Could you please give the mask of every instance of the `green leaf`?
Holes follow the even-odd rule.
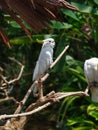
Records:
[[[80,12],[87,13],[91,13],[93,11],[93,7],[86,5],[73,2],[70,3],[75,6],[79,9]]]
[[[51,21],[52,25],[50,26],[55,29],[68,29],[72,27],[72,25],[67,23],[64,23],[63,21],[63,23],[55,21]]]
[[[62,12],[66,15],[78,21],[79,21],[78,17],[76,16],[75,12],[74,12],[70,10],[68,10],[62,9]]]
[[[52,35],[52,36],[49,34],[50,35],[46,34],[48,35],[44,34],[46,35],[33,35],[33,39],[31,41],[27,36],[23,36],[12,38],[10,41],[11,44],[21,44],[34,43],[40,43],[40,41],[46,38],[53,37],[53,38],[58,37],[56,35]],[[42,42],[41,41],[41,43],[42,43]]]
[[[26,36],[22,37],[19,37],[11,39],[10,42],[12,44],[24,44],[31,43],[30,39]]]
[[[77,124],[77,125],[81,123],[83,125],[88,125],[93,126],[94,124],[92,121],[88,120],[82,119],[82,117],[78,117],[76,118],[68,119],[68,125],[73,125]]]
[[[94,0],[95,3],[98,4],[98,0]]]
[[[67,64],[70,66],[75,64],[75,61],[73,57],[69,55],[65,55],[67,56],[65,58],[67,59],[65,59]]]
[[[19,24],[17,22],[13,21],[11,21],[10,24],[12,27],[17,28],[21,28]]]
[[[92,104],[88,106],[87,111],[88,114],[93,117],[97,120],[98,120],[98,104],[96,105],[97,104]]]
[[[83,75],[81,75],[80,71],[72,68],[69,68],[67,71],[73,74],[83,81],[86,82],[86,80]]]
[[[73,130],[95,130],[95,129],[89,126],[81,126],[79,127],[71,129]]]

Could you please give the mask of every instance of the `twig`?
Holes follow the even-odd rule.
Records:
[[[13,57],[9,57],[10,60],[16,62],[18,65],[23,66],[22,63],[17,60]]]
[[[21,78],[24,68],[24,64],[23,66],[20,62],[13,58],[11,58],[13,59],[9,58],[14,61],[19,65],[21,66],[20,72],[17,78],[13,79],[14,80],[7,81],[7,82],[2,84],[2,87],[6,85],[12,84],[13,83],[17,81]]]
[[[0,99],[0,103],[12,100],[13,101],[16,103],[18,103],[18,101],[15,101],[17,100],[13,97],[5,97],[7,98]]]
[[[0,74],[1,79],[7,84],[8,84],[8,82],[4,76]],[[2,86],[2,85],[1,84],[1,86]]]
[[[31,4],[32,3],[34,9],[36,9],[35,5],[33,0],[31,0]]]
[[[5,119],[11,118],[15,118],[19,117],[26,116],[33,114],[40,111],[49,106],[53,104],[55,102],[48,101],[48,102],[44,104],[41,106],[39,106],[35,109],[29,112],[18,114],[11,115],[7,115],[5,114],[0,116],[0,120]],[[55,93],[55,97],[59,100],[69,96],[88,96],[85,92],[81,91],[77,91],[79,92],[64,92],[66,93],[62,92],[64,93],[61,92]]]
[[[61,58],[65,52],[66,52],[69,47],[69,45],[67,45],[64,49],[59,55],[53,63],[51,64],[50,69],[52,69]]]

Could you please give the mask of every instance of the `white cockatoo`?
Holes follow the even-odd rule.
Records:
[[[43,39],[43,43],[40,54],[39,53],[39,57],[36,63],[36,64],[33,75],[33,79],[31,80],[35,81],[33,80],[38,80],[41,76],[42,75],[48,70],[53,61],[53,49],[55,45],[55,42],[53,38],[48,38],[44,40]],[[36,93],[38,89],[37,87],[38,86],[34,87],[33,91],[34,95]]]
[[[90,88],[92,101],[97,102],[98,102],[98,58],[94,58],[96,57],[89,59],[85,61],[84,66],[84,70],[85,76],[87,80],[89,88]]]

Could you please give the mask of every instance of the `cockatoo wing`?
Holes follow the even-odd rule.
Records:
[[[87,79],[88,83],[97,82],[98,82],[98,58],[92,58],[90,59],[85,61],[84,66],[84,72]]]
[[[39,68],[39,62],[37,60],[36,64],[33,74],[33,81],[37,79],[40,75]]]
[[[53,57],[53,53],[52,49],[49,50],[50,47],[46,47],[48,48],[43,48],[41,52],[38,60],[39,62],[39,68],[40,74],[44,74],[49,68],[52,62],[53,62],[53,58],[51,57]]]
[[[93,58],[86,60],[84,64],[84,71],[86,78],[88,82],[88,85],[90,85],[91,97],[92,101],[98,102],[98,58]]]
[[[43,48],[45,47],[42,48],[37,62],[34,70],[33,77],[33,81],[36,80],[49,69],[50,65],[53,61],[53,49],[49,46],[47,47]]]
[[[94,74],[94,70],[92,66],[93,65],[89,63],[88,60],[86,60],[84,66],[84,71],[86,78],[89,84],[90,83],[94,81],[94,76],[95,78]]]
[[[36,64],[36,66],[34,70],[33,77],[33,81],[36,80],[38,80],[40,77],[42,75],[48,70],[50,66],[53,61],[53,49],[55,45],[55,43],[54,39],[50,38],[46,39],[42,41],[44,42],[42,47],[41,50],[38,60]],[[35,86],[33,92],[34,94],[37,90],[38,86],[36,88]]]

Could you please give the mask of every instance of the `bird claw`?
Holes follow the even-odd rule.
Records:
[[[55,93],[55,91],[50,92],[49,95],[48,93],[46,97],[51,101],[55,102],[59,102],[59,101],[56,96]]]
[[[55,102],[59,102],[59,101],[55,96],[53,97],[49,97],[50,101]]]

